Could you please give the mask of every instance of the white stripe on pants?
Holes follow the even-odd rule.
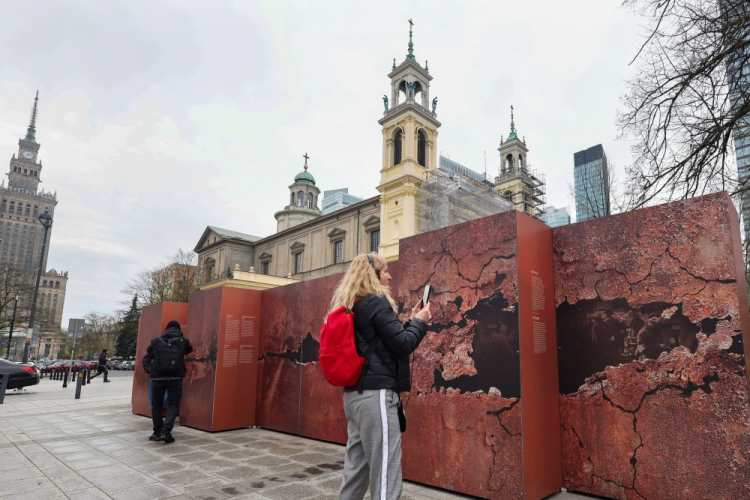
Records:
[[[401,454],[401,435],[399,427],[397,412],[398,395],[392,390],[366,390],[361,394],[354,392],[344,392],[344,408],[348,423],[348,440],[345,458],[344,475],[339,494],[340,500],[361,500],[369,487],[372,500],[396,500],[400,497],[402,489]]]

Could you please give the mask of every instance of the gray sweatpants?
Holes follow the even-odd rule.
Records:
[[[380,390],[367,390],[360,394],[356,392],[345,392],[343,400],[345,413],[348,423],[348,440],[345,457],[344,475],[339,494],[339,500],[362,500],[369,486],[371,500],[398,500],[402,491],[401,451],[401,435],[397,414],[398,394],[392,390],[382,389]]]

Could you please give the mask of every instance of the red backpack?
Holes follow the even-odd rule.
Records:
[[[334,386],[345,387],[354,386],[360,379],[366,359],[357,354],[354,327],[354,312],[342,306],[330,312],[324,320],[320,333],[319,364],[322,372],[328,382]]]

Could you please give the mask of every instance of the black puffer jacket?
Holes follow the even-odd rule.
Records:
[[[410,382],[408,357],[419,345],[427,331],[426,323],[418,319],[412,319],[405,324],[401,323],[386,298],[370,295],[359,300],[353,307],[355,333],[358,353],[363,356],[374,346],[374,350],[357,386],[346,388],[347,391],[361,390],[391,389],[398,392],[410,391]]]
[[[170,378],[184,378],[186,373],[184,362],[184,356],[192,352],[193,348],[189,340],[183,336],[183,332],[179,329],[175,328],[167,328],[160,337],[157,337],[152,340],[142,360],[144,370],[149,374],[151,379]],[[179,363],[177,373],[161,374],[159,368],[160,364],[156,358],[158,350],[157,343],[162,339],[167,340],[177,338],[182,338],[182,342],[183,350],[182,355],[183,361]]]

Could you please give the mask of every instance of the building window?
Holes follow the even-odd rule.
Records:
[[[417,149],[418,163],[422,166],[426,166],[426,139],[425,134],[421,129],[418,133]]]
[[[343,240],[339,240],[334,243],[334,258],[333,263],[336,264],[343,262]]]
[[[293,206],[294,206],[295,202],[295,193],[293,192],[291,192],[290,199],[290,205]]]
[[[370,232],[370,252],[377,252],[379,247],[380,239],[380,230],[378,229],[379,230],[374,230]]]
[[[313,207],[313,197],[312,193],[307,192],[307,208],[312,209]]]
[[[270,273],[270,263],[266,261],[262,263],[262,274],[267,275],[271,274]]]
[[[398,129],[394,137],[393,145],[394,149],[393,160],[393,166],[397,165],[401,163],[402,155],[402,141],[403,135],[401,129]]]
[[[297,195],[297,205],[298,207],[302,207],[304,206],[305,196],[303,191],[299,191]]]
[[[302,252],[298,252],[294,254],[294,272],[295,274],[303,272],[302,271]]]

